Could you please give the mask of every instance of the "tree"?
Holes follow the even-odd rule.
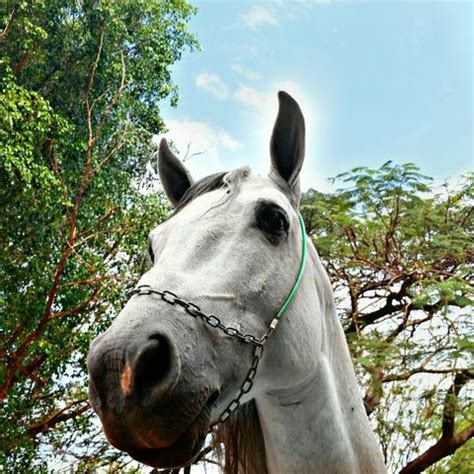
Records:
[[[346,186],[333,193],[325,194],[310,190],[303,197],[302,205],[307,228],[328,271],[334,286],[341,318],[355,363],[357,374],[365,389],[364,401],[381,442],[386,461],[393,472],[414,473],[429,468],[429,472],[445,472],[468,473],[474,470],[474,459],[471,439],[474,434],[474,408],[472,402],[472,381],[474,374],[472,363],[473,342],[468,338],[472,331],[472,288],[474,255],[473,240],[473,210],[474,184],[472,175],[465,176],[454,186],[443,185],[438,189],[432,186],[430,178],[423,176],[414,164],[397,165],[388,162],[376,170],[361,167],[337,176],[336,180]]]
[[[53,0],[5,1],[0,11],[0,301],[1,313],[0,352],[2,363],[0,371],[1,422],[0,446],[4,470],[12,469],[16,472],[47,470],[51,451],[57,464],[77,456],[77,465],[85,469],[96,467],[98,452],[101,462],[121,467],[124,461],[115,451],[109,451],[97,427],[92,422],[87,398],[85,359],[91,339],[106,328],[123,301],[124,292],[140,269],[146,233],[167,215],[168,209],[158,194],[143,192],[145,168],[154,152],[151,137],[164,129],[158,104],[166,98],[176,105],[177,89],[171,79],[170,68],[186,49],[193,50],[199,45],[187,30],[186,23],[195,10],[183,0],[63,1]]]

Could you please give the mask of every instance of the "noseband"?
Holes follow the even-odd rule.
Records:
[[[251,334],[244,334],[239,329],[224,325],[218,317],[213,315],[206,315],[196,304],[185,301],[173,292],[167,290],[161,291],[153,288],[148,285],[140,285],[128,293],[129,298],[135,295],[146,295],[155,294],[168,304],[181,306],[190,316],[201,319],[210,326],[220,330],[225,334],[229,336],[238,338],[241,342],[255,345],[252,363],[241,386],[237,395],[228,405],[216,421],[210,427],[209,432],[211,432],[217,425],[226,421],[235,410],[240,406],[242,397],[251,390],[258,366],[263,354],[264,348],[268,340],[286,313],[300,286],[304,272],[307,257],[306,234],[305,225],[301,214],[297,212],[300,227],[302,243],[301,248],[301,257],[298,272],[293,285],[290,291],[263,335],[259,338]]]

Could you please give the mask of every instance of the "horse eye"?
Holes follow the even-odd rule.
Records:
[[[257,208],[256,212],[257,224],[260,229],[265,232],[268,236],[277,237],[278,241],[283,235],[287,233],[289,225],[286,216],[280,208],[274,205],[263,204]]]
[[[275,234],[286,231],[284,218],[276,212],[270,212],[263,216],[262,224],[263,230],[270,233]]]

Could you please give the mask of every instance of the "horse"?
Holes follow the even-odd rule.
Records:
[[[108,442],[140,462],[156,468],[178,469],[198,459],[208,432],[212,432],[216,445],[223,445],[224,473],[267,474],[325,473],[376,474],[386,472],[382,455],[365,411],[342,327],[337,317],[332,287],[298,211],[301,193],[299,179],[305,152],[305,121],[300,107],[288,93],[278,92],[279,107],[270,142],[270,170],[267,177],[254,176],[248,167],[211,175],[196,182],[163,138],[159,147],[158,166],[162,187],[174,210],[168,219],[151,231],[148,238],[148,252],[152,262],[112,325],[92,342],[88,358],[90,403],[100,419]]]

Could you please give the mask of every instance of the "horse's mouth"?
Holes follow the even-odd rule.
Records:
[[[136,460],[144,464],[157,468],[179,468],[192,463],[199,453],[205,441],[206,431],[194,440],[189,438],[186,432],[171,445],[165,448],[153,449],[145,449],[130,453],[128,454]]]
[[[128,451],[129,455],[136,460],[144,464],[157,468],[176,468],[183,467],[193,462],[200,452],[204,443],[209,428],[212,409],[218,397],[218,392],[210,396],[202,410],[183,433],[173,442],[169,446],[158,448],[150,448]]]

